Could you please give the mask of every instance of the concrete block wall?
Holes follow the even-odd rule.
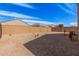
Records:
[[[12,25],[2,25],[2,34],[17,34],[30,33],[40,33],[47,32],[51,32],[51,28],[43,27],[36,27],[28,26],[24,26]]]

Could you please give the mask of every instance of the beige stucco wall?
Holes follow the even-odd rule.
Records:
[[[29,33],[39,33],[43,32],[41,33],[46,32],[50,32],[51,30],[51,28],[43,27],[36,27],[28,26],[24,26],[12,25],[2,25],[2,34],[16,34]]]

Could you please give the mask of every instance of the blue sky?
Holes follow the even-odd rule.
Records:
[[[76,25],[77,23],[77,4],[73,4],[61,3],[27,3],[29,4],[25,3],[24,4],[20,3],[19,4],[17,3],[0,3],[0,22],[11,20],[16,18],[17,19],[23,20],[23,21],[31,23],[35,23],[50,24],[54,24],[55,25],[60,24],[64,24],[66,26]]]

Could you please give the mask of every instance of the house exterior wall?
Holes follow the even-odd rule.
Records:
[[[56,27],[54,29],[53,27],[51,31],[54,32],[63,32],[65,30],[67,32],[73,31],[77,32],[78,31],[77,27],[73,28],[72,27],[66,28],[62,28],[62,31],[60,28]]]

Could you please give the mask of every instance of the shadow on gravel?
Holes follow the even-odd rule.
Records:
[[[25,46],[25,47],[31,51],[34,55],[39,56],[72,56],[77,55],[75,56],[79,55],[79,42],[78,41],[76,42],[71,42],[69,38],[67,37],[69,36],[65,36],[62,34],[47,34],[43,36],[33,40],[23,45]]]

